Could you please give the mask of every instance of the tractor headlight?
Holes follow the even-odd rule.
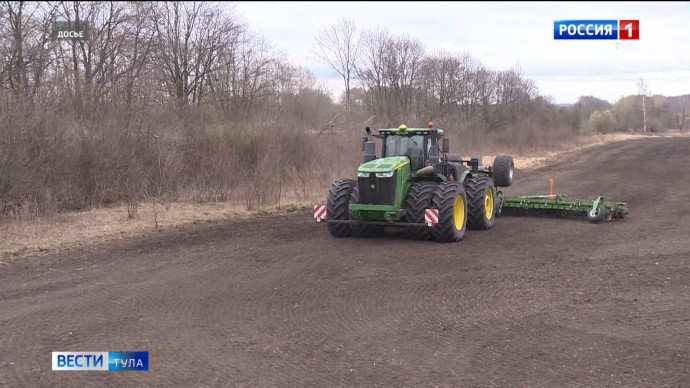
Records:
[[[357,175],[358,178],[368,178],[370,173],[368,172],[358,172]]]
[[[392,172],[376,173],[376,177],[379,178],[389,178],[393,176],[394,175],[394,171],[390,171]]]

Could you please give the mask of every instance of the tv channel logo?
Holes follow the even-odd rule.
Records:
[[[558,20],[554,22],[554,40],[639,40],[639,20]]]
[[[130,352],[111,351],[107,352],[52,352],[52,370],[59,371],[148,371],[149,361],[148,352],[140,352],[142,351]]]

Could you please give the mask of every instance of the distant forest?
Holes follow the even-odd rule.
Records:
[[[621,131],[645,131],[688,130],[690,95],[667,97],[642,93],[625,97],[614,104],[585,95],[572,106],[559,106],[540,94],[534,82],[524,76],[520,68],[489,69],[469,53],[431,51],[415,36],[396,35],[383,28],[359,29],[352,21],[342,20],[314,35],[313,54],[342,77],[345,92],[336,102],[305,66],[286,61],[283,53],[236,16],[230,4],[199,2],[22,2],[0,2],[0,218],[94,208],[111,204],[127,204],[132,218],[142,202],[242,200],[248,209],[303,199],[323,190],[333,178],[351,176],[358,161],[363,127],[424,126],[430,120],[447,132],[458,152],[494,151],[527,152],[565,143],[580,135]],[[83,39],[54,39],[52,29],[55,19],[88,22],[88,36]]]

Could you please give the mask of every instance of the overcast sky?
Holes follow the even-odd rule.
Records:
[[[466,51],[493,70],[508,69],[519,64],[526,76],[536,81],[541,94],[554,97],[556,103],[574,103],[580,95],[591,95],[613,102],[626,95],[637,94],[637,81],[643,77],[651,94],[675,95],[690,94],[690,2],[552,2],[502,2],[490,3],[456,2],[238,2],[234,9],[250,27],[287,55],[290,61],[308,68],[331,89],[335,98],[344,88],[334,72],[313,60],[310,51],[320,29],[331,26],[341,18],[352,20],[360,30],[376,27],[386,27],[394,34],[407,34],[421,40],[428,52],[443,50],[459,52]],[[565,19],[640,19],[640,41],[613,41],[553,40],[553,21]]]

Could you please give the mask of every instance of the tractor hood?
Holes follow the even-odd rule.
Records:
[[[360,165],[358,171],[361,172],[388,172],[396,170],[407,164],[411,163],[408,158],[404,156],[394,156],[392,157],[388,157],[376,159]]]

